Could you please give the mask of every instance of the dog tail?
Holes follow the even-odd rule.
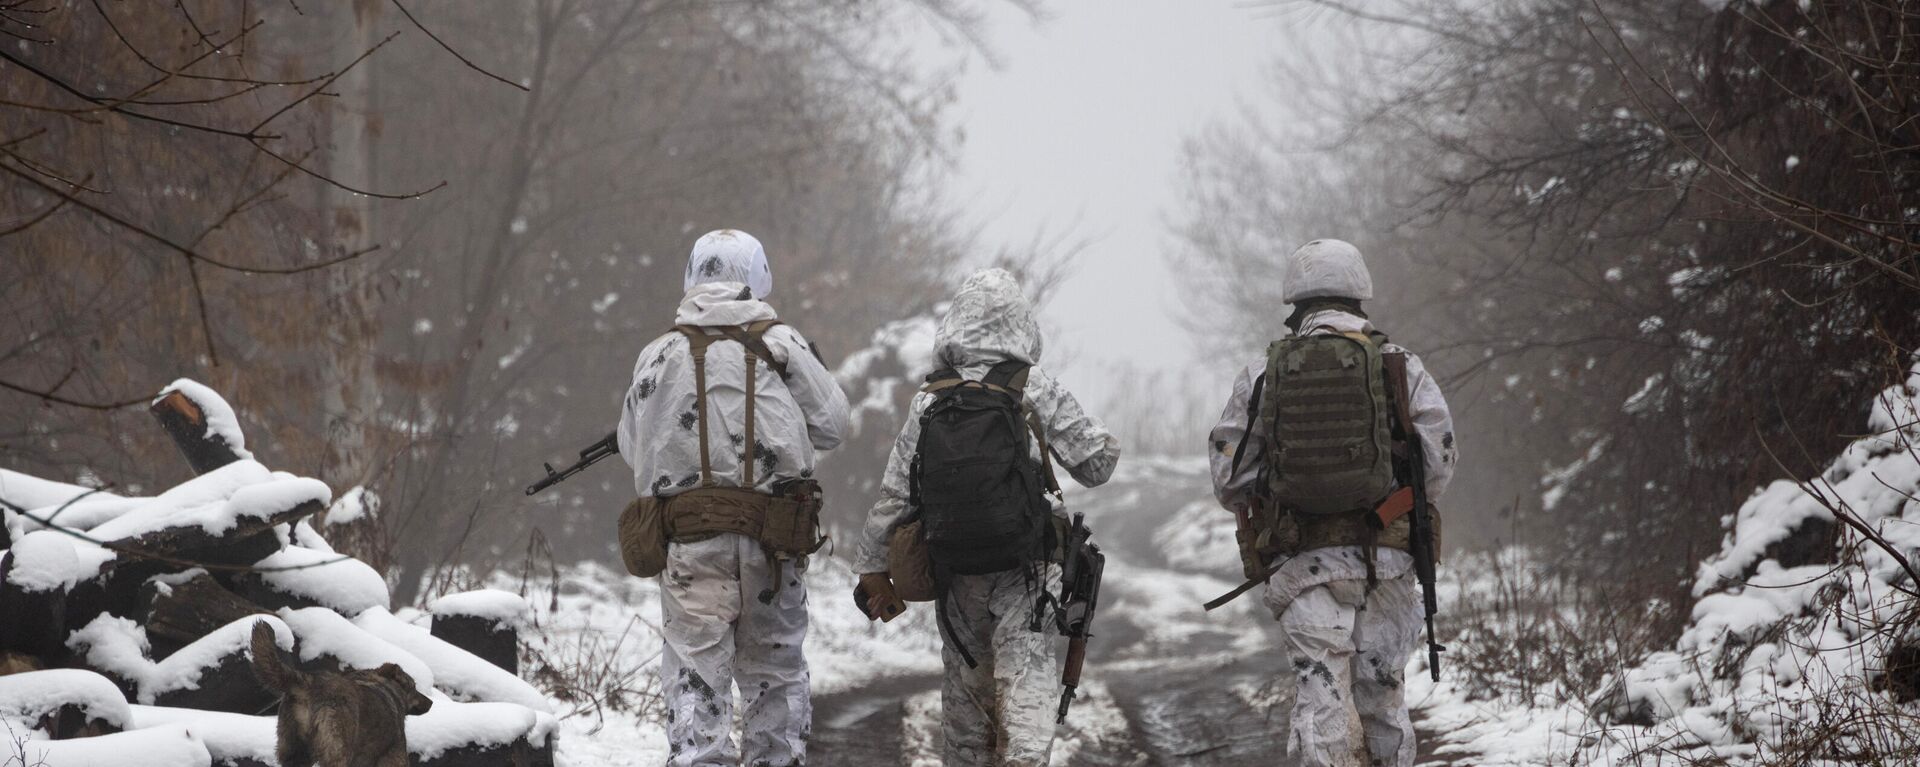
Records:
[[[276,642],[276,632],[266,620],[255,622],[251,634],[252,666],[255,675],[263,685],[274,691],[286,692],[297,680],[301,673],[288,664]]]

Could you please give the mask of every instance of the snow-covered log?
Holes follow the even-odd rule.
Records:
[[[318,480],[272,474],[254,461],[239,461],[173,488],[142,507],[88,531],[88,536],[119,552],[122,561],[144,560],[144,568],[157,572],[182,570],[198,564],[246,567],[270,555],[283,545],[273,527],[296,521],[323,510],[331,499],[331,490]]]
[[[0,676],[0,720],[18,734],[34,733],[49,739],[63,739],[115,733],[132,727],[128,703],[119,688],[110,680],[94,672],[72,669],[53,669]]]
[[[37,740],[24,742],[20,747],[27,765],[102,767],[212,767],[212,756],[199,736],[182,725],[167,725],[98,736],[55,741]]]
[[[52,531],[41,530],[25,535],[0,557],[0,614],[8,618],[0,623],[0,649],[53,659],[63,656],[66,633],[74,623],[85,623],[103,607],[104,597],[100,582],[101,574],[113,557],[113,553],[99,546]],[[80,598],[74,598],[75,590],[80,590]]]
[[[154,659],[164,659],[183,647],[220,628],[250,615],[269,612],[263,607],[232,592],[202,570],[194,570],[186,574],[149,579],[143,587],[137,617],[145,628]]]
[[[552,715],[509,703],[436,703],[427,714],[407,718],[407,740],[413,763],[417,767],[548,767],[553,766],[553,744],[557,721]]]
[[[489,589],[442,596],[430,605],[432,635],[469,652],[510,673],[518,675],[518,632],[529,620],[531,609],[524,599],[514,593]]]
[[[325,608],[314,607],[301,609],[281,609],[278,614],[293,630],[297,638],[297,658],[301,667],[307,670],[334,671],[351,669],[372,670],[388,663],[396,664],[411,677],[420,693],[436,698],[434,673],[428,665],[410,653],[366,631],[340,615]]]
[[[214,767],[276,767],[277,717],[251,715],[157,706],[133,705],[131,709],[134,728],[141,729],[170,726],[183,726],[200,738],[210,755]]]
[[[525,681],[452,644],[431,635],[429,630],[401,621],[383,608],[373,608],[354,618],[354,623],[368,632],[419,658],[431,668],[436,686],[458,700],[514,703],[539,712],[551,711],[551,704],[547,698]]]
[[[261,685],[252,670],[249,637],[254,622],[265,621],[274,628],[279,647],[292,650],[293,634],[283,621],[271,616],[249,616],[222,627],[157,662],[150,659],[146,632],[131,620],[104,614],[83,629],[74,633],[69,643],[77,658],[88,667],[98,671],[130,691],[129,698],[144,704],[252,714],[270,708],[278,696]]]
[[[204,474],[238,460],[253,458],[248,451],[234,411],[228,403],[210,388],[188,379],[179,379],[163,390],[150,406],[150,411],[173,439],[196,473]]]
[[[269,609],[322,607],[350,617],[373,607],[389,607],[389,592],[384,578],[370,566],[356,559],[335,553],[290,545],[254,563],[257,569],[241,573],[234,579],[235,589],[242,596]]]

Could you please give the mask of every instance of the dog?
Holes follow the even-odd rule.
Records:
[[[373,670],[350,670],[341,672],[303,671],[275,644],[275,632],[265,621],[255,623],[251,638],[253,672],[265,687],[280,694],[276,754],[281,767],[408,767],[409,757],[405,734],[406,716],[427,713],[433,702],[417,690],[413,678],[391,662]]]

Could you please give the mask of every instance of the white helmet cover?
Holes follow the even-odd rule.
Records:
[[[1286,266],[1283,290],[1283,301],[1291,305],[1307,299],[1327,297],[1367,300],[1373,299],[1371,277],[1360,252],[1351,244],[1337,239],[1318,239],[1305,244],[1290,256]]]
[[[734,282],[746,284],[756,299],[767,299],[773,288],[773,279],[764,249],[759,240],[746,232],[732,229],[723,229],[707,233],[696,241],[689,257],[682,290],[691,290],[695,285],[718,282]]]

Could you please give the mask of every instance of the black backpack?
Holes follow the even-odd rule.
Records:
[[[1015,359],[995,365],[980,381],[968,381],[949,368],[930,375],[923,390],[936,396],[921,414],[921,430],[911,475],[911,503],[921,523],[937,586],[950,576],[995,573],[1021,568],[1046,555],[1054,545],[1051,505],[1045,493],[1056,490],[1043,429],[1025,404],[1024,389],[1031,365]],[[1038,442],[1041,459],[1034,460],[1027,435]]]

